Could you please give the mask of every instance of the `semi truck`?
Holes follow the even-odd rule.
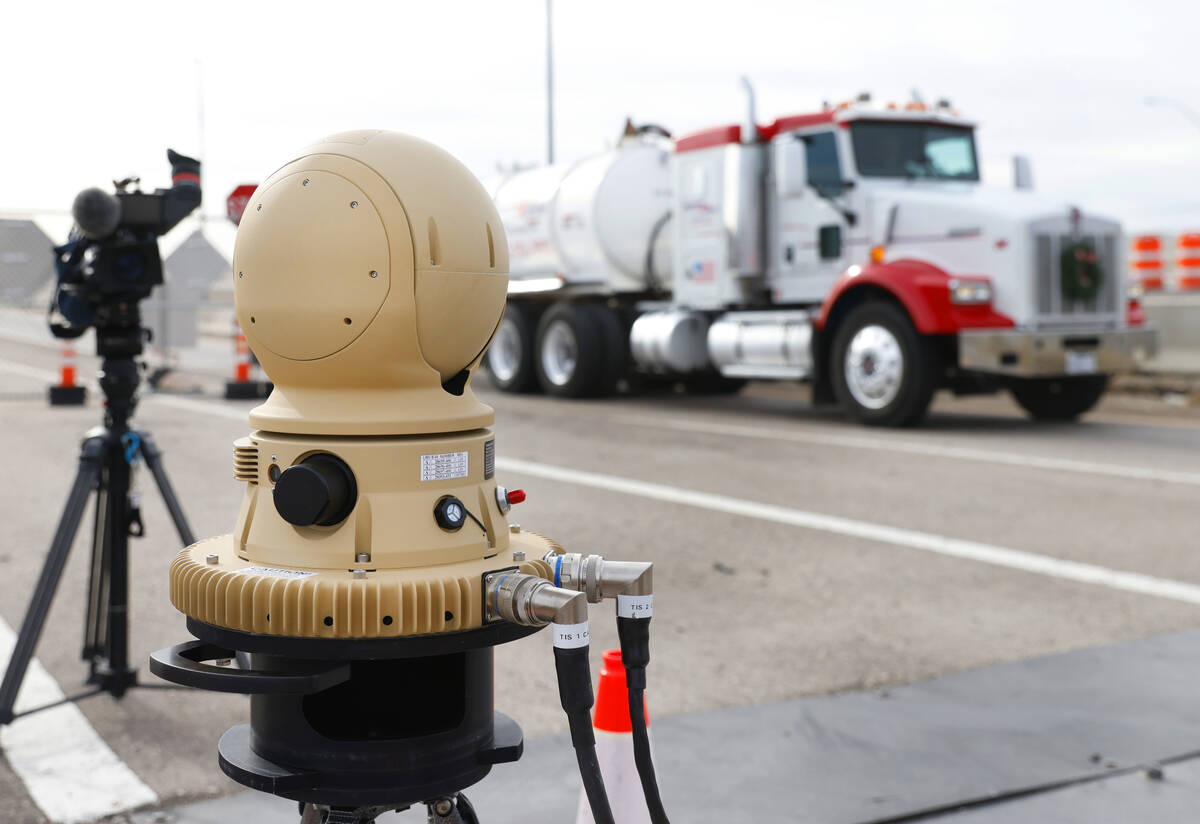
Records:
[[[541,391],[560,398],[598,396],[644,381],[672,381],[702,392],[734,391],[748,380],[810,381],[815,403],[837,403],[854,421],[899,427],[921,420],[938,388],[961,394],[1008,391],[1034,419],[1073,420],[1099,402],[1112,376],[1154,352],[1156,340],[1126,282],[1125,245],[1119,222],[1031,191],[1029,165],[1020,161],[1014,189],[982,186],[973,123],[945,101],[874,105],[868,97],[759,124],[749,84],[745,122],[711,128],[674,139],[658,126],[627,127],[617,146],[576,162],[516,171],[490,184],[510,242],[510,280],[507,309],[485,360],[496,386],[507,392]]]

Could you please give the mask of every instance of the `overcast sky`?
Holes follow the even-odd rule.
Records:
[[[1037,189],[1119,217],[1135,228],[1200,226],[1200,2],[948,2],[855,0],[851,2],[555,1],[556,154],[567,160],[598,150],[617,136],[627,115],[681,132],[741,119],[744,106],[737,78],[746,73],[757,87],[760,120],[805,111],[870,90],[877,100],[906,100],[914,87],[929,100],[945,97],[981,125],[978,140],[987,183],[1010,186],[1010,156],[1017,151],[1032,156]],[[68,208],[75,191],[135,171],[152,187],[167,182],[166,147],[203,154],[207,213],[221,214],[225,195],[238,183],[260,181],[295,149],[327,133],[358,128],[393,128],[440,143],[483,177],[502,164],[545,160],[545,0],[414,2],[62,2],[8,3],[0,36],[1,122],[0,209]],[[1143,102],[1152,94],[1190,108],[1194,122],[1178,109]],[[197,122],[202,96],[205,129]]]

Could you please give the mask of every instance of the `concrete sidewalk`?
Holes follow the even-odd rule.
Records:
[[[746,821],[799,822],[887,822],[934,819],[967,822],[1195,821],[1200,814],[1200,707],[1194,688],[1200,677],[1200,632],[1192,631],[984,668],[897,688],[807,699],[658,719],[652,726],[663,795],[673,820],[690,824],[729,824]],[[528,741],[520,763],[501,766],[468,793],[485,824],[574,822],[579,791],[573,756],[564,734]],[[131,817],[134,822],[297,824],[294,803],[252,792]],[[424,813],[416,810],[381,820],[422,821]],[[1147,778],[1148,767],[1162,763],[1162,778]],[[687,676],[651,670],[652,680]]]

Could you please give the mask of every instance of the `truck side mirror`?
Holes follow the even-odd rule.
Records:
[[[1034,190],[1033,177],[1031,161],[1029,157],[1024,155],[1013,155],[1013,185],[1015,190]]]
[[[802,141],[793,137],[786,137],[775,145],[775,181],[777,195],[781,197],[802,197],[807,186],[806,146]]]

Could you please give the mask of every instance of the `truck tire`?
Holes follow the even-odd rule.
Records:
[[[602,347],[603,366],[597,390],[598,395],[610,395],[616,392],[619,382],[628,376],[628,333],[617,312],[608,306],[596,305],[587,305],[584,309],[592,314],[600,331]]]
[[[510,302],[486,356],[485,363],[491,376],[493,384],[502,391],[513,393],[529,392],[537,389],[537,379],[534,362],[534,343],[535,333],[533,315],[529,308],[517,303]]]
[[[1108,375],[1088,375],[1042,379],[1024,379],[1013,384],[1010,388],[1015,400],[1033,419],[1048,421],[1071,421],[1093,408],[1107,390]]]
[[[605,364],[603,335],[601,325],[593,306],[560,303],[551,307],[544,313],[538,326],[535,360],[537,379],[545,393],[557,397],[578,398],[597,394],[601,388]]]
[[[894,304],[876,301],[863,304],[852,310],[839,327],[834,337],[829,366],[835,396],[848,416],[861,423],[883,426],[906,426],[918,422],[926,412],[938,383],[940,363],[937,351],[930,341],[918,333],[904,310]]]

